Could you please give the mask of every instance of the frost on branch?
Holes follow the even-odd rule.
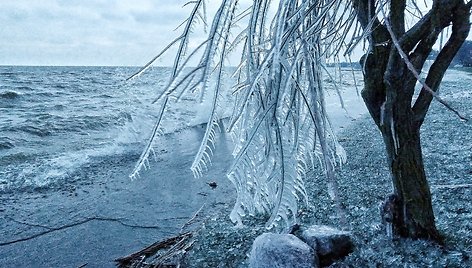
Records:
[[[241,225],[243,216],[264,213],[271,214],[266,227],[280,226],[285,227],[292,225],[296,220],[299,202],[308,202],[304,185],[305,175],[319,161],[327,175],[327,182],[334,198],[338,195],[334,172],[334,167],[345,160],[345,152],[337,142],[326,114],[322,73],[326,71],[325,59],[335,57],[344,45],[345,37],[354,18],[351,7],[345,5],[345,1],[335,0],[305,1],[285,0],[279,1],[274,13],[270,9],[270,0],[255,0],[249,8],[241,7],[238,0],[223,0],[212,21],[207,39],[193,50],[187,51],[189,37],[196,21],[204,19],[203,0],[190,2],[195,6],[180,37],[170,45],[180,44],[173,68],[173,74],[167,86],[160,94],[156,101],[164,99],[164,105],[172,105],[171,99],[178,99],[189,91],[204,91],[212,87],[212,107],[209,111],[207,128],[199,150],[191,167],[197,177],[210,165],[221,111],[219,104],[224,88],[222,77],[225,70],[228,54],[242,50],[241,60],[234,74],[238,83],[231,89],[235,97],[235,107],[227,130],[233,134],[235,146],[234,162],[227,175],[237,190],[237,201],[230,216],[232,221]],[[198,66],[188,67],[190,58],[201,55]],[[150,147],[155,142],[151,138]]]
[[[328,184],[334,187],[333,194],[337,195],[336,182],[333,174],[337,159],[344,161],[345,153],[336,140],[326,115],[322,73],[326,59],[338,51],[344,39],[343,25],[353,18],[349,8],[343,5],[341,1],[280,1],[276,14],[269,20],[267,12],[268,1],[255,1],[251,11],[245,38],[244,54],[238,69],[238,84],[236,88],[236,108],[231,120],[230,131],[234,134],[236,146],[234,151],[235,159],[228,176],[236,187],[238,195],[237,201],[230,216],[233,221],[241,224],[241,217],[247,214],[268,213],[272,215],[266,225],[270,228],[277,225],[289,226],[296,222],[299,201],[308,202],[304,184],[306,172],[313,167],[316,158],[320,161],[328,176]]]

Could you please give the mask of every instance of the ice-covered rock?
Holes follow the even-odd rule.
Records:
[[[334,262],[334,260],[344,257],[353,251],[354,246],[349,232],[336,229],[329,226],[319,225],[314,225],[306,228],[303,228],[297,232],[297,236],[311,247],[315,249],[321,265],[326,266]]]
[[[249,268],[285,268],[289,267],[298,268],[314,268],[318,267],[318,259],[313,248],[312,248],[295,236],[290,234],[282,234],[264,233],[256,238],[253,244],[249,259]]]

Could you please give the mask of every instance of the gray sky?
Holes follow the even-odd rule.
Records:
[[[134,65],[141,66],[151,59],[172,40],[179,34],[173,29],[179,25],[190,11],[191,5],[182,9],[182,5],[188,0],[0,0],[0,65]],[[211,0],[209,6],[210,12],[216,8],[220,1]],[[172,55],[162,58],[161,63],[169,65]],[[251,0],[243,0],[246,4]]]
[[[190,7],[182,9],[182,5],[186,1],[144,0],[0,0],[0,65],[143,65],[155,55],[163,46],[177,36],[177,32],[172,30],[184,19]]]

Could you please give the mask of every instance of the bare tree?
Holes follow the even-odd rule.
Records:
[[[462,0],[433,0],[431,9],[425,14],[417,13],[421,18],[408,28],[406,20],[408,5],[416,5],[415,1],[398,0],[392,1],[352,0],[359,22],[367,34],[370,46],[362,61],[365,83],[362,96],[373,120],[382,134],[386,149],[389,167],[391,171],[395,193],[399,199],[399,204],[396,219],[393,223],[394,233],[403,237],[440,239],[435,223],[432,207],[431,195],[424,168],[420,139],[420,130],[433,98],[450,63],[468,35],[470,27],[469,19],[472,2],[466,3]],[[416,98],[414,93],[418,78],[417,74],[421,72],[428,57],[441,34],[450,25],[452,32],[428,71],[420,93]]]

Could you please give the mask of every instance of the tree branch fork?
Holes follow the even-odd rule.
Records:
[[[411,104],[402,106],[409,110],[402,112],[412,114],[412,118],[417,126],[421,126],[433,99],[437,100],[463,120],[468,120],[445,101],[440,98],[437,93],[445,72],[468,35],[470,28],[469,18],[472,1],[466,3],[462,0],[440,1],[433,1],[433,7],[419,21],[406,31],[404,14],[406,1],[390,1],[389,14],[386,14],[384,3],[376,7],[373,0],[351,0],[358,14],[359,21],[364,30],[369,32],[369,38],[371,45],[369,52],[375,59],[383,62],[375,64],[374,68],[381,69],[377,72],[377,76],[384,75],[381,79],[384,84],[365,88],[362,96],[379,100],[370,102],[369,110],[378,126],[380,126],[381,107],[385,102],[392,103],[398,102]],[[452,26],[452,32],[447,42],[431,65],[424,81],[420,79],[420,73],[434,45],[445,28]],[[413,99],[417,80],[422,84],[422,88],[415,101]],[[378,47],[374,44],[383,44]]]

